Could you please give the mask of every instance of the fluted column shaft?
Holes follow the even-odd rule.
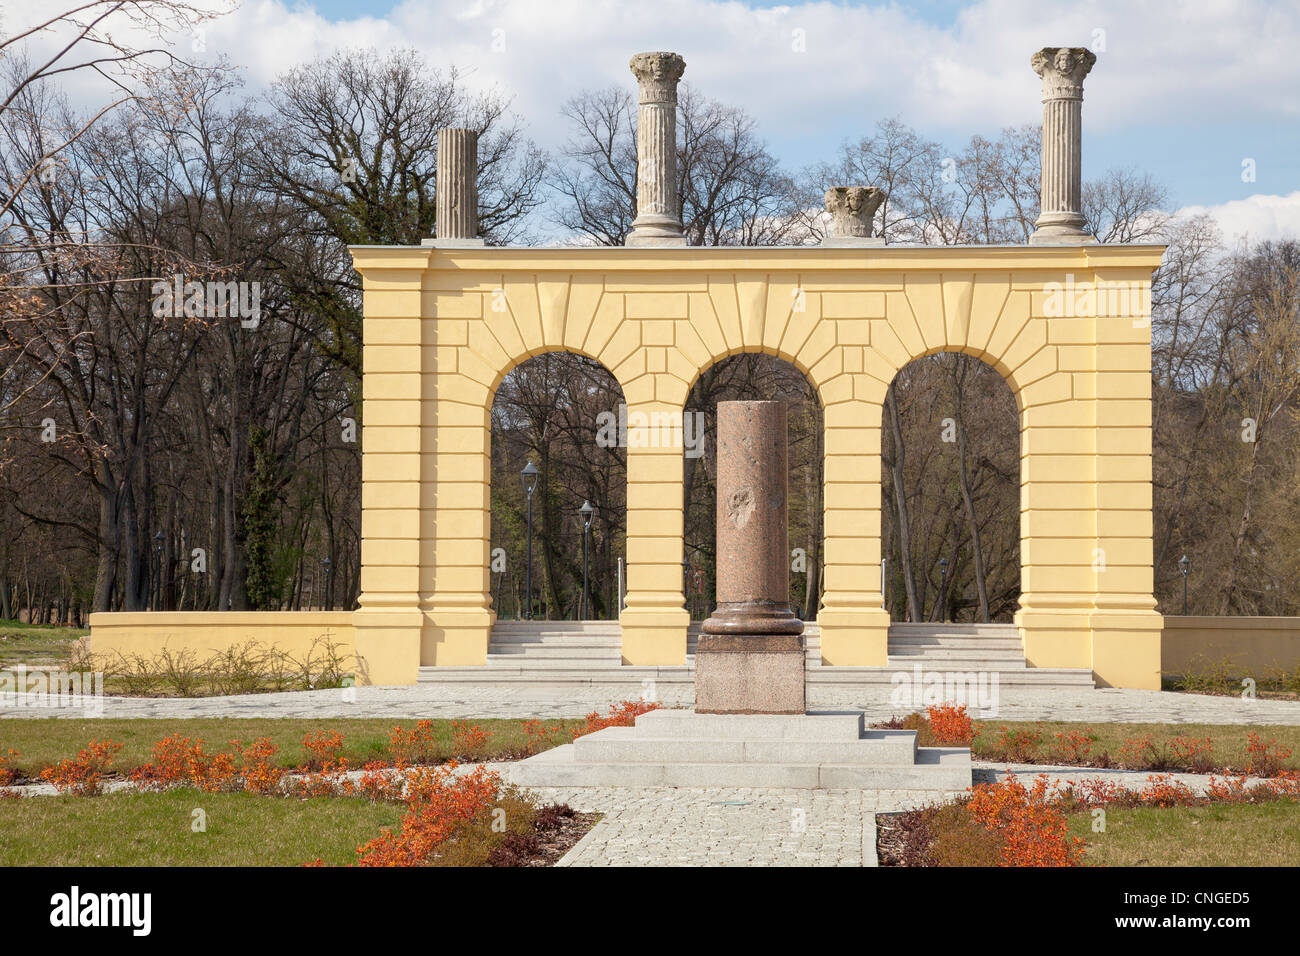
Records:
[[[478,134],[475,130],[464,128],[443,128],[437,134],[436,234],[438,239],[474,239],[478,237],[477,145]]]
[[[638,81],[638,118],[637,141],[638,154],[637,215],[625,245],[685,245],[685,239],[678,211],[676,155],[676,121],[677,87],[685,68],[684,60],[674,52],[639,53],[630,60],[630,67]]]
[[[1031,66],[1043,80],[1043,119],[1042,128],[1040,213],[1030,242],[1036,244],[1095,242],[1087,230],[1081,206],[1081,116],[1084,79],[1096,61],[1095,54],[1085,48],[1043,48],[1031,58]]]

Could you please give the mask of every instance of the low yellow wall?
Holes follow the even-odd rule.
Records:
[[[356,662],[352,611],[271,612],[103,612],[90,615],[90,652],[97,657],[113,659],[118,655],[153,657],[165,647],[173,651],[189,649],[200,659],[234,646],[254,642],[267,647],[273,646],[295,657],[305,656],[316,641],[323,638],[334,644],[349,669],[356,668],[358,683],[366,683],[366,662]]]
[[[1183,676],[1190,670],[1203,670],[1207,661],[1215,664],[1228,659],[1240,672],[1239,676],[1261,677],[1278,668],[1291,670],[1300,667],[1300,617],[1199,617],[1165,616],[1161,645],[1161,670],[1165,677]]]

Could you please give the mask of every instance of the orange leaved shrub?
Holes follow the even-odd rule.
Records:
[[[131,771],[130,778],[140,789],[158,791],[180,786],[191,786],[209,792],[228,792],[242,789],[253,793],[270,794],[278,791],[283,772],[273,761],[278,748],[267,738],[259,738],[245,748],[240,740],[231,741],[232,752],[206,753],[202,740],[185,737],[176,733],[153,744],[151,761]]]
[[[123,744],[108,740],[95,740],[79,752],[76,758],[66,759],[41,771],[40,778],[54,785],[58,792],[82,796],[94,796],[101,792],[103,775],[112,765],[115,754],[122,749]]]
[[[452,721],[453,737],[452,746],[456,756],[469,759],[482,757],[488,742],[493,735],[477,725],[473,725],[460,721]]]
[[[1293,754],[1290,749],[1277,744],[1276,739],[1264,741],[1255,732],[1249,732],[1247,745],[1248,759],[1246,773],[1263,777],[1276,777],[1283,773],[1283,763]]]
[[[391,731],[387,751],[398,766],[432,763],[437,759],[437,744],[432,720],[418,720],[416,726],[409,730],[395,725]]]
[[[479,766],[469,774],[456,775],[454,763],[435,768],[418,768],[406,772],[406,798],[410,807],[397,833],[386,827],[382,835],[358,848],[358,865],[371,867],[390,866],[415,866],[426,862],[460,825],[483,818],[491,811],[500,785],[500,776]]]
[[[1001,866],[1041,866],[1056,867],[1081,865],[1086,842],[1082,839],[1067,837],[1068,822],[1065,814],[1053,806],[1045,777],[1037,777],[1032,788],[1027,788],[1012,774],[1008,773],[1005,779],[994,784],[975,786],[965,807],[988,830],[997,832],[1002,838],[999,861]]]
[[[9,748],[6,756],[0,755],[0,787],[5,787],[14,782],[17,777],[17,771],[15,765],[15,761],[22,755],[15,749]]]
[[[927,707],[927,717],[934,740],[940,744],[950,746],[970,746],[979,732],[968,713],[964,704],[944,704]]]
[[[572,734],[573,739],[613,726],[633,726],[637,717],[660,707],[658,702],[636,701],[627,700],[611,705],[609,714],[603,715],[595,711],[586,715],[584,725],[575,729]]]

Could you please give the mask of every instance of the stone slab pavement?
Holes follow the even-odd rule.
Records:
[[[901,811],[950,800],[957,792],[890,790],[804,790],[757,788],[524,788],[544,802],[567,803],[576,810],[605,814],[595,827],[556,864],[562,866],[877,866],[875,814]],[[977,762],[973,766],[975,783],[993,783],[1011,770],[1026,784],[1042,772],[1053,785],[1099,779],[1111,780],[1132,790],[1145,788],[1150,772]],[[1163,774],[1199,793],[1208,789],[1209,775]]]
[[[401,719],[438,718],[480,719],[580,717],[618,701],[639,696],[639,686],[623,684],[554,688],[419,684],[399,687],[372,687],[199,698],[103,698],[102,716],[122,718],[281,717],[309,718],[378,717]],[[1054,689],[1002,688],[997,709],[988,719],[1102,722],[1205,723],[1240,725],[1300,725],[1300,701],[1254,700],[1170,692],[1123,689]],[[891,704],[889,685],[852,688],[809,687],[809,709],[863,709],[871,722],[918,709]],[[22,707],[0,698],[0,717],[64,717],[82,719],[92,715],[80,708],[41,707],[37,694]],[[665,686],[659,700],[668,707],[691,706],[691,688]]]
[[[632,789],[596,788],[528,788],[539,799],[570,804],[573,809],[605,815],[556,865],[563,866],[876,866],[875,812],[907,809],[940,799],[944,795],[931,791],[798,790],[754,788],[654,788]]]

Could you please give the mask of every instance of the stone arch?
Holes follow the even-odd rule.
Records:
[[[699,405],[693,398],[696,388],[708,372],[744,356],[759,357],[774,360],[799,377],[816,406],[817,450],[818,473],[824,469],[824,454],[821,449],[824,430],[824,408],[821,395],[806,366],[802,368],[777,350],[743,349],[734,350],[701,368],[692,383],[684,413],[700,412],[712,417],[713,407]],[[810,579],[819,594],[820,590],[821,557],[824,551],[825,532],[823,496],[824,483],[818,480],[815,498],[817,511],[815,524],[822,532],[806,557],[809,565],[816,568]],[[684,481],[683,502],[685,519],[689,522],[691,502],[686,489],[691,485],[691,481]],[[796,511],[794,502],[800,490],[792,485],[789,491],[791,502],[791,521]],[[691,552],[690,542],[684,540],[683,561],[691,561],[694,556]],[[742,396],[746,398],[775,398],[775,393],[755,393]],[[811,607],[814,616],[820,607],[815,597]],[[792,536],[792,545],[811,543],[807,538],[796,542]],[[717,400],[729,400],[741,396],[731,395]],[[795,461],[793,443],[791,449],[791,462]],[[709,608],[704,608],[703,613],[707,615]],[[716,446],[716,435],[711,441]]]
[[[582,353],[602,363],[620,381],[629,410],[678,413],[701,368],[738,351],[761,351],[791,362],[813,382],[825,412],[826,587],[820,618],[824,662],[834,665],[886,665],[888,620],[880,589],[880,410],[890,380],[908,361],[943,349],[972,353],[1001,371],[1018,397],[1022,444],[1023,603],[1017,619],[1031,665],[1091,667],[1101,683],[1158,687],[1160,622],[1151,593],[1149,283],[1160,249],[1135,245],[924,248],[605,249],[365,248],[352,250],[364,280],[365,335],[362,598],[355,619],[359,654],[374,645],[404,666],[483,663],[492,620],[478,547],[486,498],[484,434],[492,389],[512,363],[551,348]],[[681,449],[638,449],[628,455],[628,596],[621,620],[625,663],[658,666],[685,663],[687,621],[681,584]],[[1119,311],[1073,312],[1068,289],[1107,283],[1126,285]],[[413,679],[413,670],[392,675],[394,683]]]
[[[504,479],[508,487],[499,490],[494,500],[501,505],[503,491],[508,495],[522,492],[517,474],[527,458],[540,469],[542,483],[549,478],[548,462],[554,462],[564,484],[573,488],[579,476],[569,471],[565,482],[565,457],[562,452],[553,454],[555,441],[564,441],[566,435],[573,435],[575,422],[582,429],[590,428],[589,440],[596,441],[602,412],[616,416],[623,401],[622,388],[613,373],[597,360],[576,350],[546,349],[513,364],[492,388],[492,401],[488,407],[488,495],[497,479]],[[502,388],[513,374],[551,356],[561,355],[580,358],[604,374],[585,372],[573,362],[562,366],[564,377],[550,383],[558,400],[562,393],[566,401],[554,405],[552,423],[568,420],[569,428],[561,428],[553,442],[530,445],[501,475],[495,466],[511,445],[496,449],[496,417],[501,411]],[[550,514],[561,534],[566,525],[573,531],[578,508],[585,496],[597,508],[593,517],[593,545],[609,540],[609,535],[621,531],[625,523],[626,469],[615,469],[615,483],[602,494],[597,479],[580,490],[587,492]],[[555,552],[553,566],[548,568],[545,533],[547,498],[534,496],[538,533],[534,538],[536,552],[532,577],[534,594],[539,603],[545,603],[545,585],[552,570],[560,582],[566,578],[564,555]],[[519,600],[518,588],[525,577],[523,555],[516,553],[509,558],[510,584]],[[511,602],[500,602],[505,575],[497,575],[491,608],[498,617],[506,615]],[[606,592],[600,586],[599,564],[595,559],[600,550],[593,554],[593,597],[598,607],[607,605]],[[493,535],[493,515],[489,510],[487,535],[492,549],[507,544],[499,535]],[[598,389],[580,388],[572,392],[566,387],[571,383],[594,384]],[[612,587],[614,576],[612,571],[605,577]],[[581,430],[576,440],[583,441]],[[553,618],[554,612],[542,616]]]
[[[882,574],[885,578],[885,603],[893,621],[930,621],[926,602],[942,600],[937,588],[931,590],[939,557],[953,559],[947,577],[947,594],[953,594],[954,581],[963,563],[972,576],[982,574],[986,582],[1000,576],[1001,563],[990,560],[989,540],[981,531],[971,528],[960,486],[954,499],[919,498],[920,508],[911,508],[895,494],[891,505],[887,491],[897,480],[884,453],[892,443],[898,455],[898,443],[891,441],[892,421],[886,413],[882,431],[882,454],[880,464],[882,480]],[[980,399],[974,389],[967,393],[969,410],[974,402],[1011,400],[1009,409],[999,407],[998,434],[1003,435],[1001,427],[1010,423],[1009,449],[983,444],[983,455],[992,458],[1003,455],[1002,463],[1014,476],[1014,487],[1005,486],[996,499],[1008,509],[1007,517],[1015,523],[1010,530],[1014,551],[1014,580],[1018,594],[1020,586],[1020,544],[1019,495],[1021,481],[1019,400],[1005,375],[975,353],[953,349],[938,349],[912,360],[898,372],[892,384],[897,398],[900,379],[908,372],[942,376],[933,365],[922,365],[927,358],[944,355],[972,359],[987,377],[997,396],[985,391]],[[952,418],[957,409],[947,404],[913,406],[913,413],[929,417],[924,431],[918,431],[914,420],[910,432],[906,421],[900,421],[900,436],[909,438],[902,449],[911,455],[928,450],[931,462],[957,454],[967,445],[973,445],[970,461],[973,468],[980,455],[977,449],[987,436],[975,429],[959,434],[962,423]],[[920,530],[939,512],[929,506],[943,499],[959,527],[965,527],[968,547],[957,552],[924,553]],[[912,619],[909,606],[910,583],[903,573],[910,562],[920,616]],[[893,527],[895,548],[890,548],[889,527]],[[944,382],[931,379],[931,383],[944,388]],[[944,471],[950,483],[954,477],[951,471]],[[920,437],[919,448],[909,440]],[[915,483],[907,488],[908,493],[919,487]],[[907,554],[902,552],[906,540]]]

